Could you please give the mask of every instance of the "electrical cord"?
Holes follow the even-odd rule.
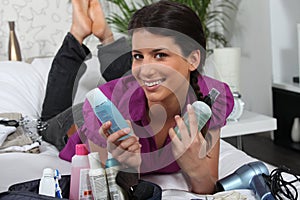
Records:
[[[270,188],[272,195],[277,199],[284,200],[283,196],[288,199],[293,200],[298,200],[298,192],[296,186],[292,184],[299,182],[300,182],[300,176],[293,172],[288,168],[284,166],[282,166],[275,169],[268,175],[263,174],[264,177],[266,182]],[[284,180],[283,174],[288,174],[292,177],[290,181],[288,181]]]

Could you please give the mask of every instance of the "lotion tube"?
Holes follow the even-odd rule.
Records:
[[[100,159],[99,154],[98,152],[92,152],[88,154],[89,164],[90,164],[89,177],[92,190],[93,199],[96,200],[105,200],[109,199],[108,187],[107,182],[105,169],[102,168]]]
[[[198,122],[198,130],[200,131],[205,125],[210,118],[212,114],[212,112],[210,106],[209,107],[208,103],[201,101],[195,101],[192,105],[195,114]],[[209,93],[208,96],[210,103],[213,104],[213,103],[219,94],[219,93],[220,92],[213,88]],[[188,118],[188,113],[186,112],[183,116],[183,118],[184,122],[188,129],[189,131],[190,129],[189,125],[190,126]],[[181,135],[178,127],[177,125],[174,129],[178,137],[181,139]]]
[[[93,109],[95,114],[102,124],[108,121],[111,121],[112,125],[109,131],[110,135],[111,134],[121,129],[128,128],[130,128],[129,127],[126,121],[122,115],[113,103],[103,94],[99,88],[95,88],[86,94],[86,97],[91,105]],[[119,140],[121,140],[125,139],[131,135],[132,135],[131,131],[130,133],[120,138]]]

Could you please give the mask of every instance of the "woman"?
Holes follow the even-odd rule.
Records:
[[[205,58],[205,48],[206,44],[201,22],[195,13],[187,6],[169,1],[161,1],[142,8],[134,14],[129,24],[129,31],[131,35],[132,49],[132,74],[109,82],[98,87],[117,107],[126,119],[130,121],[130,129],[121,130],[114,133],[107,134],[112,122],[107,122],[102,125],[95,115],[88,101],[84,102],[83,111],[85,122],[78,132],[82,136],[80,140],[86,140],[90,145],[90,151],[100,151],[102,161],[105,161],[108,151],[125,166],[140,168],[141,174],[170,173],[182,172],[187,178],[193,192],[198,193],[213,193],[215,183],[218,177],[219,143],[220,128],[226,123],[226,119],[233,107],[233,98],[229,88],[226,84],[200,74]],[[212,107],[213,115],[207,125],[208,132],[205,134],[211,137],[214,144],[208,147],[207,143],[200,130],[198,130],[194,111],[190,104],[197,100],[202,101],[211,88],[215,88],[221,93]],[[73,149],[77,139],[71,139],[60,154],[63,159]],[[180,116],[187,111],[190,123],[188,129]],[[132,131],[133,135],[122,141],[117,140],[128,133]],[[182,140],[177,136],[173,129],[177,124]]]

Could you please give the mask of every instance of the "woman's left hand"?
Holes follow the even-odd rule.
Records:
[[[198,123],[196,115],[195,115],[193,107],[189,104],[187,107],[187,113],[188,113],[190,132],[188,129],[183,120],[180,116],[176,115],[175,120],[179,129],[181,136],[181,141],[173,129],[170,129],[169,134],[172,140],[172,146],[173,154],[177,162],[180,166],[182,170],[189,174],[189,173],[194,171],[195,169],[200,167],[200,165],[205,164],[206,157],[207,153],[206,149],[207,143],[201,132],[198,129]]]

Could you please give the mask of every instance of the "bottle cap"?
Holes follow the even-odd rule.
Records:
[[[52,177],[53,179],[54,174],[53,169],[49,168],[45,168],[43,171],[43,177]]]
[[[107,159],[105,164],[105,168],[109,168],[115,166],[119,166],[120,164],[116,159],[112,157],[111,153],[108,152],[108,159]]]
[[[99,88],[94,88],[93,90],[89,91],[86,95],[86,97],[90,104],[93,109],[97,106],[101,105],[102,104],[108,100],[108,99],[102,92]]]
[[[92,152],[88,154],[89,164],[91,169],[97,169],[102,168],[101,165],[100,157],[98,152]]]
[[[76,155],[88,155],[88,151],[86,145],[84,144],[76,144]]]

